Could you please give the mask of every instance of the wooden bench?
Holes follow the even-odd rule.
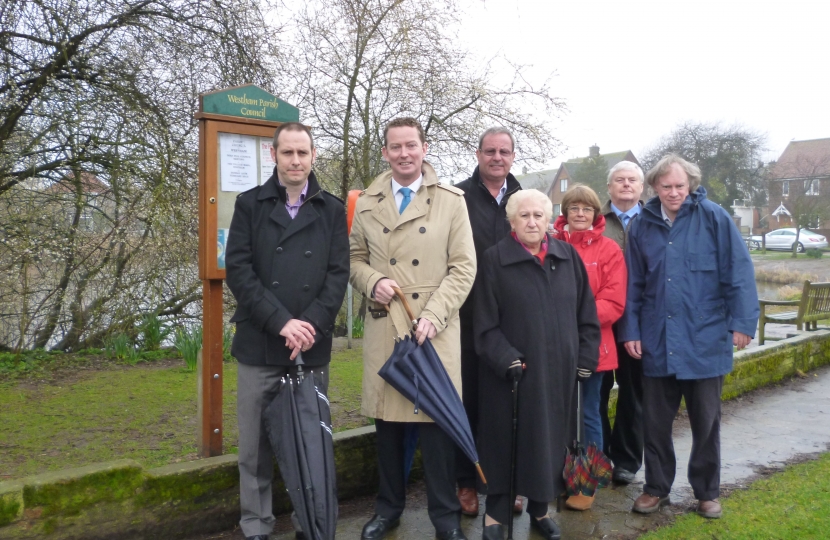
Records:
[[[813,283],[805,280],[801,300],[785,301],[759,300],[760,313],[758,339],[759,345],[763,345],[765,340],[765,323],[795,324],[798,330],[803,330],[806,323],[806,330],[815,330],[819,320],[830,319],[830,283]],[[798,306],[798,310],[767,314],[766,306]],[[770,337],[766,340],[772,340],[783,339]]]

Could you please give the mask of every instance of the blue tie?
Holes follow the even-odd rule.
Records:
[[[624,231],[627,227],[627,225],[631,217],[626,214],[622,214],[621,217]]]
[[[399,210],[399,214],[402,214],[410,202],[411,198],[412,189],[405,187],[399,188],[399,193],[403,194],[403,199],[400,206]]]

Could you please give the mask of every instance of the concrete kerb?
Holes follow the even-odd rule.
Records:
[[[237,459],[234,454],[145,470],[133,460],[122,460],[34,476],[14,481],[0,482],[0,539],[55,538],[115,538],[181,537],[233,528],[238,520],[238,482]],[[830,363],[830,330],[819,330],[736,353],[734,371],[725,379],[724,399],[730,399],[755,389]],[[374,441],[374,425],[335,434],[335,456],[338,475],[338,493],[341,500],[373,493],[377,489],[376,449]],[[274,508],[276,513],[289,512],[290,503],[277,473],[274,489]],[[417,479],[420,471],[416,470],[412,474]]]

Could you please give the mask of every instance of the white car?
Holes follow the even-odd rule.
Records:
[[[782,228],[770,232],[765,235],[766,248],[772,250],[778,250],[791,251],[796,239],[796,228]],[[828,244],[827,240],[824,236],[806,229],[801,229],[798,236],[797,252],[801,253],[808,249],[816,249],[827,248]],[[762,246],[762,240],[761,236],[751,236],[748,242],[750,249],[760,249]]]

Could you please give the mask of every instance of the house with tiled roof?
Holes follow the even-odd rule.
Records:
[[[554,169],[528,173],[516,178],[524,188],[533,187],[546,193],[550,198],[554,207],[554,220],[561,212],[561,202],[564,195],[580,167],[590,158],[602,158],[609,170],[618,163],[625,160],[640,164],[631,150],[626,150],[602,154],[598,146],[594,145],[589,148],[589,155],[584,157],[578,157],[570,159],[561,163],[558,169]],[[597,193],[603,201],[607,198],[607,193]]]
[[[769,208],[775,210],[767,219],[769,227],[773,229],[794,226],[794,217],[807,216],[800,221],[811,229],[825,235],[830,234],[830,170],[830,138],[801,141],[791,141],[776,162],[771,163],[769,169],[770,173],[768,182]]]

